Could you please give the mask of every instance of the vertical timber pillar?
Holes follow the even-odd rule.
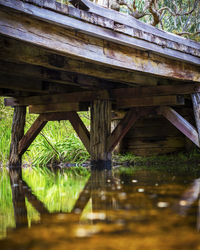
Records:
[[[19,177],[20,179],[21,177],[21,164],[22,156],[23,155],[19,154],[18,148],[19,150],[19,143],[24,134],[25,121],[26,117],[26,107],[24,106],[16,106],[14,109],[11,137],[10,153],[9,160],[9,167],[10,173],[15,172],[14,176],[18,175]]]
[[[90,144],[91,164],[93,169],[103,170],[104,169],[111,169],[111,152],[108,151],[108,139],[110,135],[111,129],[111,104],[110,100],[94,100],[91,104],[91,121],[90,140]]]

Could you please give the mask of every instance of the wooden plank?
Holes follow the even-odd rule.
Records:
[[[57,112],[55,113],[43,113],[42,116],[43,121],[58,121],[65,120],[69,120],[70,117],[69,112]]]
[[[154,148],[147,148],[149,149],[145,148],[146,149],[140,148],[125,148],[124,147],[123,152],[130,152],[134,154],[134,155],[141,156],[148,156],[163,155],[165,154],[178,152],[183,151],[184,147],[177,147],[179,148],[173,147],[168,147],[170,148],[162,147],[156,147]]]
[[[104,66],[100,65],[96,65],[93,63],[85,62],[77,60],[60,55],[52,53],[40,47],[32,46],[29,44],[25,43],[5,37],[0,37],[0,48],[3,47],[3,50],[0,49],[0,57],[8,61],[13,62],[28,64],[38,65],[46,68],[55,69],[61,71],[65,71],[87,74],[87,76],[77,75],[76,80],[79,84],[85,85],[89,87],[93,87],[95,82],[91,76],[98,77],[104,79],[96,87],[106,88],[110,88],[114,87],[112,82],[104,82],[105,79],[112,80],[116,81],[119,88],[120,86],[119,82],[125,83],[131,85],[135,83],[137,84],[148,85],[148,86],[155,85],[159,82],[163,81],[151,76],[147,76],[140,73],[136,72],[125,71]],[[21,52],[23,49],[23,55]]]
[[[108,138],[110,134],[111,128],[111,102],[108,100],[94,100],[91,104],[91,119],[90,140],[90,148],[91,160],[92,168],[101,170],[104,169],[111,169],[111,152],[109,147],[108,146]]]
[[[59,83],[60,85],[59,89],[62,86],[66,88],[67,90],[67,86],[63,86],[63,84],[66,85],[71,85],[82,88],[87,89],[92,87],[93,88],[103,88],[107,86],[107,87],[112,88],[110,87],[115,87],[116,83],[114,82],[108,81],[93,77],[65,71],[58,69],[51,69],[44,67],[35,65],[31,65],[26,63],[16,63],[4,61],[2,57],[2,60],[0,60],[0,72],[7,75],[13,76],[13,75],[17,76],[26,77],[30,79],[32,78],[38,80],[42,80],[47,82],[54,86],[56,85],[51,83]],[[18,60],[14,54],[13,55],[12,60]],[[70,86],[71,87],[71,91],[74,89]],[[24,56],[26,57],[25,52]],[[29,60],[28,63],[30,63]]]
[[[191,94],[191,97],[193,105],[194,115],[196,123],[197,131],[198,131],[199,141],[200,139],[200,93],[193,93],[195,94]]]
[[[189,94],[193,93],[200,92],[200,85],[198,84],[194,84],[190,83],[188,84],[182,83],[178,85],[167,85],[159,86],[141,87],[123,88],[113,89],[111,92],[111,94],[112,98],[116,99],[126,97],[126,98],[143,97],[160,96],[165,95],[163,96],[172,95]]]
[[[108,40],[120,43],[121,44],[139,48],[145,50],[152,51],[183,60],[188,61],[199,64],[199,59],[196,57],[190,55],[191,51],[196,51],[193,53],[199,53],[191,46],[198,47],[196,43],[191,42],[189,48],[185,45],[179,48],[178,43],[172,40],[177,38],[169,33],[168,36],[172,38],[169,43],[166,39],[159,39],[159,37],[156,39],[151,35],[144,31],[142,32],[138,32],[140,29],[135,30],[130,28],[130,26],[119,31],[122,31],[117,36],[113,34],[113,31],[109,32],[109,31],[93,25],[88,22],[95,18],[88,17],[88,12],[83,12],[81,15],[79,11],[74,10],[70,11],[70,8],[66,8],[65,13],[71,15],[64,18],[62,18],[62,15],[56,12],[49,11],[49,7],[51,8],[51,4],[47,3],[48,2],[43,0],[42,7],[47,7],[48,9],[42,8],[24,3],[21,6],[20,1],[14,0],[5,2],[2,0],[0,2],[3,6],[4,5],[19,11],[27,13],[38,19],[47,21],[66,28],[75,29],[78,27],[81,32],[91,35],[96,36],[101,36],[103,40]],[[113,20],[106,20],[103,18],[102,22],[97,23],[102,26],[102,23],[108,23],[107,28],[112,28],[113,30],[117,30],[117,26],[114,24]],[[176,49],[183,50],[186,46],[187,56]],[[135,38],[134,35],[137,36],[141,33],[145,33],[143,37],[139,37],[140,39]],[[122,34],[124,29],[124,31],[128,30],[128,36]],[[75,18],[71,18],[75,12],[78,12]],[[184,39],[179,38],[183,45],[185,43]],[[88,23],[83,22],[77,19],[84,19],[86,17],[84,21],[87,21]],[[99,15],[95,20],[102,19]],[[145,25],[147,31],[150,26]],[[169,49],[168,47],[172,44],[174,45]],[[34,1],[34,4],[37,3],[40,1]],[[155,43],[159,41],[159,46]],[[105,9],[102,9],[104,14]],[[162,32],[161,31],[162,35],[166,32]],[[159,30],[156,31],[159,33]],[[126,16],[123,18],[127,18]],[[140,21],[137,22],[141,23]],[[47,4],[47,6],[44,5]]]
[[[44,121],[42,117],[44,116],[40,115],[35,121],[27,132],[21,139],[19,143],[18,152],[21,156],[25,152],[37,136],[44,127],[46,125],[47,121]]]
[[[198,134],[195,128],[180,115],[173,109],[169,107],[161,107],[158,109],[158,113],[161,114],[168,120],[178,129],[187,137],[195,144],[199,147],[199,141]]]
[[[102,99],[110,99],[110,98],[105,90],[98,90],[94,91],[86,91],[69,93],[52,95],[47,95],[33,96],[26,98],[6,98],[4,102],[6,106],[31,105],[43,105],[51,103],[51,104],[64,103],[73,103],[74,101],[79,102],[89,102],[97,98]]]
[[[122,143],[126,144],[126,147],[132,149],[140,149],[144,148],[148,150],[148,148],[165,147],[169,148],[172,147],[178,148],[179,147],[183,147],[185,143],[185,139],[183,137],[177,136],[170,137],[164,136],[161,137],[153,136],[151,138],[143,137],[139,137],[132,140],[129,138],[125,138],[125,141]]]
[[[148,110],[138,110],[134,108],[132,108],[127,112],[125,116],[119,123],[112,133],[109,137],[108,141],[108,147],[109,151],[113,151],[115,147],[123,138],[130,129],[139,118],[143,115],[147,114],[150,111]]]
[[[20,14],[8,13],[1,11],[0,30],[0,34],[31,43],[49,49],[59,54],[72,56],[84,61],[91,61],[96,64],[103,64],[103,65],[115,68],[153,74],[153,75],[169,77],[175,79],[190,80],[200,82],[200,75],[199,67],[181,62],[175,61],[168,58],[162,58],[161,56],[154,54],[150,54],[145,51],[140,50],[108,41],[103,42],[103,40],[101,39],[89,37],[82,34],[70,36],[70,32],[63,28],[45,24],[45,28],[43,22],[26,17],[25,19]],[[197,58],[197,64],[200,65],[200,59]],[[191,62],[195,62],[194,58]],[[97,32],[95,28],[95,35]]]
[[[151,97],[136,98],[122,99],[118,99],[116,103],[116,109],[120,109],[134,107],[157,106],[176,105],[184,105],[184,99],[183,97],[171,96],[155,96]]]
[[[78,114],[75,112],[69,112],[69,120],[77,134],[81,140],[87,151],[90,153],[90,135],[86,127],[83,122],[80,118]]]
[[[75,102],[73,103],[63,103],[53,104],[49,103],[49,105],[30,105],[29,108],[29,113],[36,114],[48,113],[55,112],[59,112],[76,111],[87,111],[88,109],[88,104]]]
[[[24,77],[20,76],[13,76],[5,74],[0,74],[0,88],[10,89],[12,90],[25,91],[37,93],[44,93],[42,94],[48,93],[48,88],[46,89],[44,88],[44,84],[42,84],[42,81]]]
[[[181,84],[179,85],[174,85],[147,87],[121,88],[117,89],[110,89],[109,94],[110,98],[114,100],[118,98],[118,102],[121,102],[121,99],[131,99],[137,97],[146,97],[159,96],[171,94],[173,95],[180,94],[189,94],[197,92],[200,90],[200,84]],[[80,102],[93,101],[98,95],[98,98],[107,98],[105,90],[96,90],[94,91],[87,91],[68,93],[62,94],[33,96],[29,97],[19,98],[18,99],[12,98],[5,99],[5,106],[30,105],[35,105],[53,103],[66,103],[75,101]]]

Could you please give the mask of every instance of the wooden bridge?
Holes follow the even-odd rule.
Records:
[[[87,0],[71,0],[73,6],[60,4],[54,0],[0,0],[0,96],[12,97],[5,100],[5,104],[15,107],[14,112],[10,159],[10,167],[21,166],[21,157],[48,121],[61,120],[69,120],[91,156],[92,163],[98,163],[100,168],[111,168],[111,153],[115,147],[122,139],[139,118],[149,115],[158,114],[162,115],[167,119],[187,137],[199,147],[200,119],[200,101],[199,97],[200,87],[200,44],[195,42],[160,30],[121,13],[98,6]],[[173,108],[185,104],[185,100],[193,105],[196,122],[195,128]],[[29,130],[24,136],[24,128],[27,105],[30,113],[40,114]],[[111,111],[126,111],[125,116],[111,133]],[[91,110],[91,128],[89,132],[79,117],[77,111]]]

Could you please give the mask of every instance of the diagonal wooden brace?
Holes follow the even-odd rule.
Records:
[[[21,155],[25,152],[37,136],[44,127],[46,124],[48,122],[43,119],[43,115],[42,114],[38,116],[38,117],[27,132],[22,138],[19,143],[18,152]]]
[[[140,117],[145,115],[149,113],[151,109],[147,108],[135,109],[137,108],[132,108],[127,112],[125,116],[120,122],[114,130],[108,139],[108,147],[109,151],[113,151],[116,145],[120,142],[130,129]]]
[[[179,114],[173,109],[170,107],[160,107],[159,109],[158,107],[157,113],[162,115],[168,120],[179,130],[195,144],[199,147],[200,147],[198,135],[198,133],[194,127],[186,120]]]
[[[84,124],[77,113],[75,112],[68,112],[69,116],[69,120],[74,129],[84,145],[87,151],[90,152],[90,134],[88,130],[85,126]]]
[[[192,100],[194,113],[196,124],[197,129],[198,133],[199,140],[200,142],[200,93],[193,93],[192,95],[191,93],[191,98]]]

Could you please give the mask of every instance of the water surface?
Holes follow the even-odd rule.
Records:
[[[31,170],[27,169],[23,171],[23,178],[15,183],[10,184],[9,175],[3,170],[0,175],[0,249],[108,249],[200,249],[200,239],[199,235],[200,225],[200,209],[199,204],[200,180],[197,172],[187,171],[182,172],[157,170],[129,168],[112,172],[92,172],[90,175],[86,173],[83,175],[67,171],[55,174],[50,172],[36,169]]]

